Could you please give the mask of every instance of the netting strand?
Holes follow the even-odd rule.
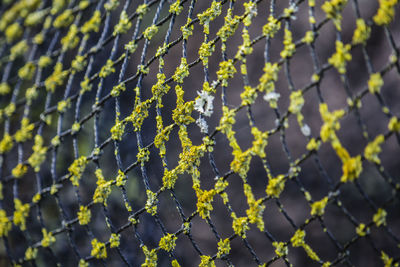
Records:
[[[245,1],[147,0],[140,1],[96,0],[0,0],[0,235],[2,239],[0,265],[135,266],[266,266],[274,265],[299,266],[399,266],[399,204],[400,186],[397,156],[400,142],[399,104],[400,50],[399,6],[397,0],[362,1],[356,0],[298,1],[254,0]]]

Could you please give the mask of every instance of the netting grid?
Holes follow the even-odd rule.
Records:
[[[398,0],[249,0],[245,1],[225,0],[51,0],[0,0],[0,238],[0,266],[296,266],[399,266],[400,258],[400,150],[400,60],[400,26]]]

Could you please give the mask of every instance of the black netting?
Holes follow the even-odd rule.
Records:
[[[232,1],[160,0],[148,1],[2,0],[0,8],[0,131],[0,177],[1,181],[0,208],[0,265],[67,266],[103,265],[108,266],[233,266],[398,266],[400,258],[399,161],[400,128],[399,113],[400,49],[399,6],[397,0],[337,0],[323,1],[285,0]]]

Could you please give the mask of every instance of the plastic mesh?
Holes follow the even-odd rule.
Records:
[[[282,266],[398,266],[400,260],[399,147],[400,141],[399,100],[400,65],[399,61],[400,21],[395,16],[398,0],[358,0],[302,1],[284,0],[230,1],[160,0],[148,1],[2,0],[0,11],[0,120],[1,124],[0,157],[1,192],[0,197],[0,265],[45,265],[168,266]]]

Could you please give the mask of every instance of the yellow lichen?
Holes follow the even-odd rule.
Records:
[[[1,209],[0,210],[0,237],[2,237],[7,236],[9,231],[10,231],[12,227],[12,223],[11,222],[8,218],[5,210]]]
[[[346,182],[351,182],[355,180],[355,179],[359,177],[362,171],[362,165],[361,156],[359,155],[355,157],[349,157],[344,160],[342,168],[343,174],[341,178],[341,181],[345,183]]]
[[[30,247],[29,246],[25,252],[25,260],[29,261],[32,260],[36,259],[38,251],[38,249],[36,248]]]
[[[286,180],[284,175],[279,175],[275,178],[270,179],[266,190],[267,195],[269,196],[278,198],[281,193],[284,189],[285,185],[285,180]]]
[[[147,28],[146,29],[143,33],[144,37],[149,40],[151,40],[156,33],[158,32],[158,28],[157,26],[153,24],[154,25],[152,25]]]
[[[382,26],[387,25],[393,20],[395,13],[395,7],[398,2],[398,0],[379,0],[379,8],[376,15],[373,18],[374,22],[378,25]]]
[[[101,15],[100,11],[96,10],[93,14],[91,18],[87,21],[85,23],[81,28],[81,32],[85,34],[87,34],[91,32],[98,32],[101,24]]]
[[[374,73],[372,74],[371,74],[370,78],[368,81],[368,87],[369,91],[373,94],[380,93],[380,90],[384,83],[380,73]]]
[[[94,238],[91,242],[92,248],[91,252],[91,256],[92,256],[98,259],[103,259],[107,258],[107,254],[106,247],[104,243],[98,241],[97,238]]]
[[[159,242],[159,246],[162,250],[163,249],[168,252],[173,251],[175,247],[175,242],[177,238],[175,235],[168,233],[161,238]]]
[[[81,156],[80,158],[74,160],[74,161],[70,166],[68,169],[69,172],[71,176],[70,175],[70,179],[73,185],[78,187],[79,185],[79,181],[85,169],[86,165],[88,161],[86,157],[85,156]]]
[[[196,189],[196,194],[198,199],[197,202],[197,212],[198,210],[200,216],[204,219],[209,217],[210,213],[213,209],[212,203],[214,195],[216,194],[216,191],[212,189],[212,190],[207,191],[207,190]]]
[[[214,267],[216,266],[214,261],[210,256],[202,255],[200,257],[201,259],[201,263],[200,261],[199,267]]]
[[[57,62],[57,64],[55,65],[53,73],[45,80],[45,86],[48,91],[53,92],[55,91],[56,87],[61,85],[65,82],[64,81],[68,74],[68,71],[63,71],[63,66],[61,62]]]
[[[13,138],[7,133],[5,133],[2,140],[0,142],[0,154],[3,154],[11,150],[13,146]]]
[[[380,208],[379,208],[375,214],[373,216],[373,222],[377,225],[375,226],[379,227],[383,225],[386,225],[386,219],[387,213],[384,209]]]
[[[27,166],[25,164],[21,163],[19,163],[16,167],[12,169],[12,174],[15,178],[19,178],[26,174],[26,173],[28,170]]]
[[[369,229],[365,224],[361,223],[356,229],[356,233],[360,236],[362,237],[368,234],[369,234],[370,230]]]
[[[44,68],[48,66],[52,63],[52,61],[51,57],[47,56],[42,56],[39,58],[38,65],[40,68]]]
[[[140,266],[143,267],[156,267],[157,265],[157,250],[155,249],[149,250],[146,245],[142,246],[142,249],[145,256],[145,262]]]
[[[219,66],[219,70],[217,71],[217,75],[218,79],[222,82],[222,86],[228,86],[228,79],[232,78],[236,72],[236,68],[234,67],[232,59],[229,60],[220,62]]]
[[[8,26],[5,32],[6,39],[8,43],[11,43],[18,39],[22,36],[23,30],[20,24],[16,22],[9,26]]]
[[[243,238],[246,238],[246,233],[248,229],[249,231],[248,221],[246,217],[234,217],[233,220],[232,227],[235,233],[239,236]]]
[[[374,140],[367,145],[364,151],[364,155],[366,159],[370,161],[375,163],[380,164],[380,160],[378,156],[378,155],[381,151],[382,150],[380,146],[384,141],[385,139],[383,135],[378,135]]]
[[[19,78],[23,79],[24,80],[31,80],[35,72],[36,68],[35,64],[32,62],[27,62],[25,65],[18,70],[18,74]]]
[[[33,147],[32,148],[33,152],[32,155],[28,158],[28,162],[34,170],[36,172],[38,172],[40,170],[40,166],[44,161],[46,157],[47,147],[43,146],[43,137],[39,135],[36,135],[35,138],[35,142]]]
[[[353,35],[352,42],[354,44],[361,44],[365,45],[367,40],[369,39],[371,31],[371,28],[367,25],[363,19],[360,18],[356,20],[356,24],[357,26],[355,30]]]
[[[392,117],[389,122],[388,125],[388,129],[393,132],[400,132],[400,122],[397,117]],[[1,150],[1,144],[0,146],[0,152]]]
[[[74,48],[78,45],[80,39],[77,35],[79,32],[78,27],[74,24],[72,25],[71,25],[68,32],[61,40],[62,47],[62,51],[64,51],[65,52]]]
[[[28,50],[29,48],[28,44],[26,40],[22,40],[16,44],[12,47],[11,46],[10,53],[10,60],[14,60],[19,57],[20,57],[25,54]]]
[[[275,247],[275,252],[278,257],[285,257],[288,253],[288,247],[285,243],[281,242],[276,242],[276,241],[271,244]]]
[[[342,17],[341,12],[347,3],[347,0],[329,0],[331,1],[326,1],[321,7],[326,14],[327,18],[332,19],[335,26],[338,31],[342,30],[341,29],[341,25]]]
[[[209,26],[210,22],[214,20],[215,18],[221,14],[221,2],[218,2],[214,0],[215,1],[212,1],[211,5],[208,9],[201,13],[196,16],[199,18],[200,24],[204,26],[204,32],[205,34],[209,34]]]
[[[229,254],[231,249],[230,242],[229,238],[225,238],[227,239],[220,239],[220,240],[217,245],[218,245],[218,250],[217,255],[216,253],[217,258],[222,258],[220,257],[227,256]]]
[[[106,63],[101,69],[99,75],[99,77],[104,78],[110,75],[110,74],[115,72],[115,68],[113,67],[114,63],[112,60],[108,59]]]
[[[110,248],[114,248],[119,247],[120,243],[120,234],[112,233],[109,240],[110,244]]]
[[[26,218],[29,216],[30,206],[28,203],[24,204],[22,204],[21,200],[17,199],[14,199],[15,209],[13,218],[13,222],[15,225],[20,227],[20,229],[24,231],[26,228]]]
[[[41,243],[43,247],[48,247],[52,245],[56,240],[56,238],[54,237],[52,232],[48,232],[44,227],[42,230],[43,237]]]
[[[80,208],[77,214],[77,215],[79,222],[80,225],[86,225],[90,222],[91,218],[91,210],[86,206],[80,206]]]
[[[153,192],[150,190],[146,190],[147,198],[146,204],[145,205],[146,211],[152,215],[156,215],[157,213],[157,205],[158,203],[157,194]]]
[[[312,204],[311,205],[311,215],[314,216],[322,216],[324,214],[325,208],[328,202],[328,197],[325,197],[319,201],[317,201]]]
[[[290,30],[286,29],[285,30],[283,45],[284,43],[284,49],[282,50],[280,54],[282,58],[289,58],[295,53],[296,49],[294,42],[293,44],[292,34]]]
[[[129,18],[126,12],[127,11],[122,11],[120,15],[120,17],[119,22],[115,25],[113,35],[123,34],[127,32],[130,28],[132,24],[129,20]]]
[[[384,265],[384,267],[399,267],[399,263],[397,261],[395,264],[395,259],[394,259],[390,257],[383,251],[381,251],[381,260],[383,261]]]
[[[111,133],[111,138],[114,140],[121,141],[125,130],[125,125],[124,121],[119,121],[118,117],[117,119],[114,126],[112,127],[110,131]]]
[[[63,13],[56,17],[56,18],[53,23],[53,26],[56,28],[68,27],[73,21],[74,19],[73,13],[71,9],[66,9]]]
[[[328,60],[328,62],[334,66],[337,69],[340,74],[342,74],[346,73],[346,66],[348,61],[351,61],[352,57],[351,52],[350,54],[351,45],[349,44],[344,45],[341,41],[336,41],[336,51]]]
[[[96,169],[95,174],[97,178],[97,183],[96,181],[97,186],[94,193],[93,198],[93,202],[96,203],[101,203],[106,206],[107,206],[107,199],[111,192],[111,189],[112,181],[106,181],[104,177],[101,169]]]

